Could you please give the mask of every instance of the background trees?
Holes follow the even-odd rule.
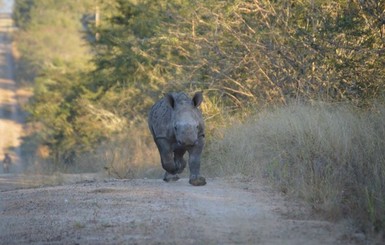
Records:
[[[302,100],[350,101],[360,106],[382,95],[384,90],[384,38],[385,24],[384,1],[329,1],[317,0],[295,1],[186,1],[180,0],[138,1],[107,0],[98,2],[90,1],[31,1],[16,1],[14,17],[20,29],[16,39],[22,56],[19,62],[19,80],[32,80],[35,92],[29,108],[33,120],[39,124],[39,137],[42,144],[48,145],[54,155],[64,155],[91,150],[102,140],[127,127],[143,123],[149,106],[164,93],[171,90],[204,90],[206,97],[205,114],[211,119],[228,112],[248,114],[258,107],[268,104],[281,104],[293,99]],[[100,12],[100,23],[96,26],[94,20],[96,6]]]
[[[36,130],[29,137],[38,144],[26,151],[34,151],[38,145],[48,146],[51,157],[57,162],[61,159],[68,161],[74,153],[74,149],[80,143],[85,142],[96,133],[86,135],[77,133],[79,125],[75,122],[75,118],[78,113],[76,96],[81,93],[81,87],[85,79],[85,75],[92,66],[89,62],[91,55],[90,50],[81,32],[83,28],[81,20],[83,16],[88,10],[92,1],[82,1],[76,4],[73,0],[61,1],[42,0],[42,1],[15,1],[14,17],[15,22],[19,29],[14,39],[20,54],[17,66],[16,76],[19,83],[24,85],[33,87],[33,95],[27,108],[30,115],[29,120],[34,123]]]

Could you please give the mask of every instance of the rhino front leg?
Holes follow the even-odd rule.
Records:
[[[172,181],[176,181],[180,178],[177,175],[179,169],[174,160],[174,154],[172,150],[172,148],[168,141],[164,139],[159,139],[161,140],[156,140],[156,144],[158,148],[161,157],[161,161],[163,169],[166,170],[163,180],[167,182]]]
[[[199,143],[190,150],[189,151],[189,160],[190,176],[189,183],[192,185],[197,186],[201,186],[206,184],[206,181],[204,177],[200,175],[200,170],[201,154],[203,149],[204,143],[204,137],[200,137],[199,139]]]
[[[187,163],[186,162],[183,156],[185,155],[186,150],[179,149],[174,151],[174,161],[178,169],[178,174],[182,173],[185,168]]]
[[[182,173],[185,168],[187,163],[183,157],[186,151],[187,150],[183,150],[179,149],[174,151],[174,164],[177,170],[176,174],[171,174],[166,171],[164,176],[163,180],[167,182],[180,180],[178,174]]]

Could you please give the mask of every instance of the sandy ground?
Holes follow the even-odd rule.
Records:
[[[53,187],[43,187],[28,189],[4,189],[4,184],[0,196],[0,244],[294,244],[365,244],[364,237],[355,233],[346,222],[337,224],[314,218],[308,208],[304,205],[287,200],[257,182],[233,177],[234,178],[208,179],[207,186],[197,187],[190,186],[185,178],[173,183],[166,183],[161,180],[148,179],[128,180],[83,180],[76,183]],[[1,182],[15,177],[2,175]]]
[[[208,179],[208,185],[201,187],[192,187],[186,178],[174,183],[166,183],[161,180],[148,179],[130,180],[104,180],[96,177],[80,175],[70,176],[28,176],[20,174],[19,146],[22,133],[23,119],[19,108],[17,87],[13,79],[13,65],[11,53],[11,43],[8,33],[8,24],[1,19],[0,29],[0,158],[6,152],[10,152],[14,160],[11,174],[5,174],[0,169],[0,244],[160,244],[349,244],[366,244],[364,235],[355,232],[347,222],[336,224],[315,217],[306,206],[283,198],[259,183],[242,178]],[[62,185],[49,186],[55,183]]]

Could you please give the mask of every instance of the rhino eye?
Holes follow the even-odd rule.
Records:
[[[177,131],[177,126],[174,126],[174,130]]]

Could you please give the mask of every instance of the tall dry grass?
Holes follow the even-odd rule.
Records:
[[[205,156],[206,170],[221,175],[225,175],[237,173],[262,177],[270,181],[283,192],[299,196],[311,203],[316,210],[322,211],[330,217],[350,217],[357,221],[360,226],[368,231],[384,232],[385,226],[385,112],[384,105],[379,105],[364,111],[348,105],[332,105],[319,103],[315,105],[295,104],[259,113],[245,123],[241,123],[222,131],[218,140],[208,145]]]
[[[105,172],[109,177],[118,178],[152,178],[162,176],[163,171],[161,171],[160,160],[158,152],[146,124],[137,126],[133,126],[124,130],[118,135],[113,136],[101,144],[94,152],[86,154],[79,159],[77,166],[98,166],[97,168]]]
[[[59,159],[59,162],[55,163],[49,153],[41,154],[39,147],[35,145],[29,146],[23,146],[31,148],[24,153],[24,160],[27,166],[23,173],[31,175],[52,175],[57,174],[63,176],[62,174],[84,174],[97,173],[105,177],[125,179],[138,178],[161,178],[164,173],[161,167],[159,154],[148,129],[146,123],[134,126],[129,126],[121,131],[117,134],[113,135],[95,147],[95,150],[83,153],[75,154],[71,162],[67,163],[63,159]]]

